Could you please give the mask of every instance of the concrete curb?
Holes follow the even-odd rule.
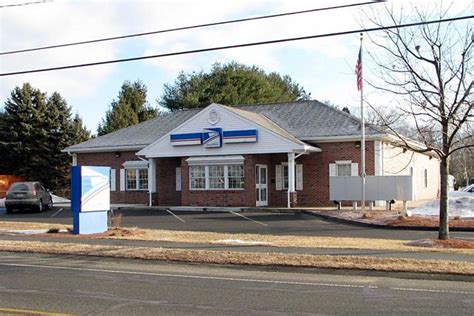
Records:
[[[437,227],[412,226],[392,226],[380,224],[363,222],[350,220],[313,212],[305,210],[298,210],[303,213],[328,220],[346,224],[357,226],[376,228],[380,229],[403,230],[409,230],[430,231],[438,231]],[[464,227],[450,227],[450,231],[470,232],[474,232],[474,228]]]

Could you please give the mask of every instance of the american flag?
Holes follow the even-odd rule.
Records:
[[[357,88],[359,91],[362,90],[362,85],[363,81],[362,74],[362,47],[361,45],[359,52],[357,61],[355,69],[355,72],[357,76]]]

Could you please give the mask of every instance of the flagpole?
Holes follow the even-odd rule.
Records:
[[[365,214],[365,194],[366,174],[365,169],[366,171],[365,164],[365,128],[364,113],[363,90],[363,83],[361,83],[361,87],[360,91],[361,93],[360,98],[361,132],[362,133],[361,140],[361,193],[362,197],[361,206],[362,213]],[[363,71],[362,62],[363,62],[362,57],[363,45],[362,47],[363,41],[363,33],[360,33],[360,45],[361,71],[360,69],[361,74],[361,78],[363,78],[362,71]]]

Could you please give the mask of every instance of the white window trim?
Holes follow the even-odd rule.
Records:
[[[192,166],[199,165],[203,166],[216,165],[243,165],[244,163],[244,157],[241,155],[229,155],[227,156],[220,156],[198,157],[191,157],[187,159],[186,160],[188,166]]]
[[[302,168],[303,164],[296,164],[295,162],[295,190],[298,191],[303,191],[303,181],[304,177],[303,172],[304,174],[304,169]],[[281,184],[281,188],[280,185],[276,185],[276,189],[277,191],[282,190],[288,190],[288,186],[286,187],[285,188],[284,173],[284,166],[288,167],[288,162],[283,162],[278,165],[275,166],[281,166],[281,179],[280,177],[281,182],[279,183],[277,179],[275,182],[277,183],[275,184]],[[301,166],[302,170],[301,176],[303,178],[301,182],[301,188],[297,188],[298,181],[300,180],[296,177],[298,177],[297,166]],[[277,177],[277,175],[274,176]]]
[[[340,165],[350,165],[351,175],[349,176],[359,176],[359,164],[354,162],[351,160],[337,160],[333,163],[329,163],[329,177],[338,176],[338,170],[337,166]]]
[[[210,188],[209,167],[210,165],[205,165],[205,188],[192,188],[191,183],[192,185],[191,176],[191,167],[196,166],[203,166],[200,164],[193,164],[189,166],[188,175],[189,173],[189,190],[192,191],[242,191],[246,189],[244,188],[229,188],[228,166],[231,165],[240,165],[243,167],[243,164],[237,163],[230,163],[232,164],[224,165],[224,188]],[[244,167],[243,169],[243,177],[245,181],[245,172]],[[212,164],[213,166],[217,165],[223,165],[221,164]]]
[[[148,168],[125,168],[124,175],[125,181],[125,190],[123,191],[131,191],[129,192],[136,191],[149,191],[150,181],[148,174]],[[136,176],[135,182],[136,188],[134,189],[129,189],[128,186],[127,170],[134,170],[135,172],[135,178]],[[145,170],[147,173],[147,188],[145,189],[139,189],[139,185],[140,177],[139,179],[140,170]]]

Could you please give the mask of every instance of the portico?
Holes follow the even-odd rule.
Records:
[[[320,152],[319,148],[307,144],[297,139],[263,116],[258,114],[232,108],[217,104],[212,104],[195,116],[169,132],[153,143],[138,152],[137,156],[148,161],[149,201],[150,206],[157,188],[156,181],[162,181],[156,174],[157,166],[162,158],[176,158],[181,160],[180,166],[175,168],[175,188],[181,192],[181,201],[183,205],[199,204],[204,196],[206,205],[218,204],[223,200],[225,204],[234,204],[233,200],[237,197],[236,203],[248,203],[251,197],[253,206],[268,206],[270,197],[269,190],[269,168],[277,169],[278,174],[271,178],[275,182],[286,184],[287,198],[286,203],[288,207],[296,205],[296,159],[304,154]],[[282,174],[282,168],[277,168],[271,157],[282,154],[286,155],[286,162],[278,161],[278,165],[285,166],[286,173]]]

